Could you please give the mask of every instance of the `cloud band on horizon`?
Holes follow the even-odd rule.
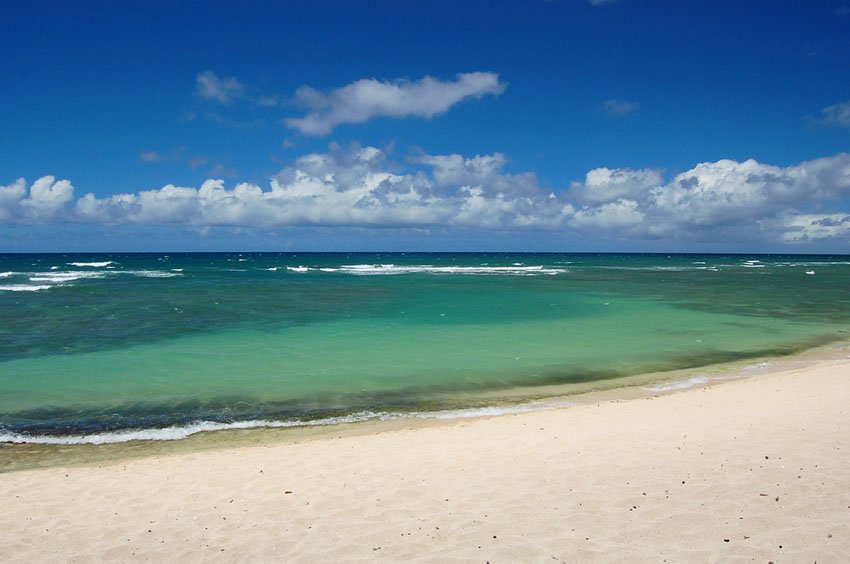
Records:
[[[704,162],[667,180],[659,169],[592,169],[583,180],[557,192],[541,187],[535,173],[505,173],[506,157],[499,153],[470,157],[458,155],[423,155],[410,159],[406,172],[375,147],[355,147],[302,156],[271,179],[268,189],[245,182],[228,189],[219,179],[208,179],[198,188],[169,185],[156,189],[99,198],[90,193],[76,199],[71,181],[42,176],[30,186],[22,179],[0,187],[0,224],[58,224],[221,226],[266,227],[288,226],[423,227],[437,226],[505,231],[527,230],[593,233],[618,238],[692,240],[721,234],[725,237],[793,244],[850,236],[850,213],[824,210],[825,205],[850,195],[850,154],[844,153],[781,168],[749,160]]]

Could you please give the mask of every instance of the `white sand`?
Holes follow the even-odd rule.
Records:
[[[557,562],[850,562],[850,361],[832,361],[810,367],[652,398],[613,402],[367,435],[142,459],[110,466],[16,472],[0,476],[0,561],[245,561],[328,562],[369,560],[398,561]]]

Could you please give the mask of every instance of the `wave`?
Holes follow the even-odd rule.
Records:
[[[0,430],[0,443],[59,445],[80,445],[85,444],[98,445],[120,443],[135,441],[170,441],[183,439],[196,434],[205,432],[270,428],[290,428],[335,425],[371,421],[390,421],[407,418],[448,420],[496,416],[500,415],[525,413],[542,409],[573,405],[572,402],[548,402],[536,401],[510,406],[495,406],[424,412],[385,412],[363,411],[341,416],[335,416],[309,420],[265,420],[261,419],[229,422],[201,421],[161,428],[129,429],[89,434],[54,435],[37,435]]]
[[[65,263],[71,266],[82,267],[87,267],[100,268],[115,264],[114,261],[104,261],[102,262],[73,262]]]
[[[622,266],[608,265],[592,266],[586,267],[592,270],[601,269],[599,270],[606,270],[633,271],[654,272],[684,272],[707,271],[719,271],[718,266],[732,266],[730,265],[713,265],[705,266],[703,262],[701,266],[694,263],[694,265],[674,266],[663,266],[659,265],[647,266]]]
[[[850,262],[846,261],[799,261],[797,262],[782,262],[772,263],[771,266],[786,267],[794,267],[835,266],[845,266],[850,265]]]
[[[660,385],[642,388],[645,390],[656,393],[687,389],[693,387],[706,384],[710,381],[706,376],[695,376],[686,380],[678,381]]]
[[[126,271],[115,271],[110,274],[127,274],[141,277],[152,278],[169,278],[182,276],[182,272],[173,271],[149,270],[128,270]]]
[[[355,275],[395,275],[423,273],[428,274],[470,275],[555,275],[568,272],[568,269],[546,267],[541,265],[531,266],[451,266],[417,265],[373,264],[358,264],[354,265],[343,265],[337,268],[319,268],[324,272],[338,272]]]
[[[55,284],[62,284],[71,282],[80,279],[103,278],[106,273],[86,271],[68,271],[66,272],[36,273],[31,273],[28,275],[31,282],[35,282]]]
[[[48,289],[52,287],[51,285],[36,285],[18,284],[16,285],[0,285],[0,291],[10,291],[14,292],[25,291],[39,291]]]
[[[26,276],[31,284],[17,284],[0,286],[0,291],[37,291],[44,290],[59,286],[67,286],[78,280],[87,279],[101,279],[123,275],[128,275],[149,278],[168,278],[182,276],[182,269],[176,269],[172,272],[156,270],[132,270],[124,271],[120,270],[104,271],[58,271],[54,270],[45,272],[8,272],[0,273],[0,278],[7,278],[20,275]]]

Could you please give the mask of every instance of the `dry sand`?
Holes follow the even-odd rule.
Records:
[[[849,562],[850,550],[850,362],[844,360],[656,397],[465,421],[439,426],[285,444],[156,457],[105,466],[13,472],[0,476],[0,561],[238,561],[335,562],[339,561],[606,562]]]

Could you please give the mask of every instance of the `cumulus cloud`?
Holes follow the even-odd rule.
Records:
[[[14,223],[25,222],[41,223],[60,222],[68,219],[66,212],[66,206],[73,198],[73,188],[69,180],[57,180],[52,176],[44,176],[35,181],[27,190],[26,181],[21,178],[6,186],[0,186],[0,219],[5,223]]]
[[[234,77],[221,78],[211,71],[205,71],[200,73],[196,77],[196,92],[198,96],[204,99],[218,102],[223,104],[227,104],[243,95],[244,91],[243,85]]]
[[[590,203],[579,211],[589,214],[598,214],[607,211],[620,217],[629,209],[643,214],[640,223],[630,225],[631,233],[647,237],[694,238],[722,230],[726,233],[750,234],[755,230],[766,240],[789,242],[809,240],[842,235],[839,230],[818,230],[817,218],[800,214],[800,209],[813,205],[827,205],[850,195],[850,155],[843,153],[835,156],[804,162],[796,166],[780,167],[763,164],[751,159],[743,162],[724,160],[699,164],[689,170],[676,175],[666,183],[656,183],[661,177],[657,171],[621,169],[617,170],[597,169],[588,173],[586,181],[573,186],[571,191]],[[611,203],[619,204],[611,209]],[[793,231],[798,235],[786,235]]]
[[[573,182],[571,189],[573,195],[580,203],[593,204],[611,202],[624,197],[642,198],[652,189],[661,185],[663,180],[662,171],[657,169],[644,169],[640,170],[626,169],[610,169],[606,167],[592,169],[587,174],[584,182]]]
[[[764,222],[768,228],[778,231],[781,240],[788,243],[804,243],[827,239],[841,238],[846,239],[850,234],[850,213],[812,214],[789,213],[775,219]]]
[[[506,172],[507,158],[500,153],[472,156],[419,154],[405,164],[391,161],[386,152],[374,147],[333,148],[328,152],[303,155],[262,186],[242,182],[229,189],[221,179],[209,179],[197,187],[167,185],[161,188],[104,197],[86,194],[76,199],[70,182],[46,176],[28,186],[22,178],[0,188],[0,223],[69,223],[178,225],[202,228],[210,226],[264,226],[459,227],[488,230],[542,230],[593,234],[608,238],[650,239],[657,238],[710,241],[721,235],[727,240],[803,244],[830,239],[847,241],[850,236],[850,213],[841,209],[850,194],[850,154],[844,153],[785,167],[763,164],[754,160],[706,162],[666,179],[659,169],[595,169],[565,190],[549,190],[541,185],[535,174]]]
[[[467,98],[479,98],[485,95],[499,95],[506,87],[495,73],[483,72],[459,73],[455,81],[443,81],[427,76],[416,82],[406,80],[384,81],[373,79],[362,79],[327,93],[323,93],[308,86],[303,86],[296,91],[296,102],[311,110],[305,117],[285,119],[286,125],[307,135],[318,136],[327,134],[340,124],[365,122],[374,117],[391,117],[398,118],[410,116],[429,118],[447,112],[451,107]]]
[[[602,106],[607,115],[612,118],[620,118],[630,114],[637,110],[640,106],[638,102],[614,99],[609,99],[604,102]]]

